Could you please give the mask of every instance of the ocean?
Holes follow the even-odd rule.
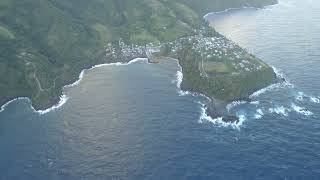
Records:
[[[251,95],[253,102],[235,102],[228,105],[228,109],[241,117],[241,123],[237,125],[223,123],[218,119],[207,117],[204,112],[205,97],[180,90],[179,86],[182,78],[181,69],[175,60],[166,60],[158,64],[150,64],[144,59],[137,59],[127,64],[100,65],[82,72],[80,81],[64,88],[64,95],[59,105],[45,111],[35,112],[28,99],[22,99],[11,102],[1,109],[0,116],[0,180],[79,180],[128,179],[132,180],[151,179],[196,179],[320,179],[320,173],[320,32],[320,2],[313,0],[280,0],[279,4],[261,9],[244,8],[209,14],[206,18],[216,30],[274,67],[278,75],[287,79],[286,83],[272,85]]]

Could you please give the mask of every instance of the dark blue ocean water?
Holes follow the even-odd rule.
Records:
[[[33,112],[27,99],[11,102],[0,115],[0,180],[57,180],[144,179],[276,179],[320,179],[320,105],[318,101],[320,94],[320,2],[313,0],[304,1],[294,0],[280,0],[280,4],[259,10],[247,9],[212,15],[208,17],[217,30],[277,68],[290,82],[286,85],[275,85],[254,96],[255,103],[244,103],[230,109],[244,119],[242,126],[224,125],[215,120],[204,117],[202,113],[205,98],[182,94],[177,87],[177,72],[179,68],[175,61],[165,61],[160,64],[148,64],[142,61],[122,66],[105,66],[86,71],[82,81],[76,86],[64,89],[69,99],[63,106],[43,115]]]

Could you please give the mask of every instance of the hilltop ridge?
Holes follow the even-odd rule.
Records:
[[[196,89],[192,86],[204,80],[191,80],[200,77],[198,62],[197,51],[188,51],[192,46],[182,39],[194,38],[205,37],[217,37],[226,39],[207,26],[202,17],[206,12],[222,10],[229,7],[253,6],[258,7],[274,3],[274,0],[206,0],[200,3],[192,0],[95,0],[88,1],[82,0],[27,0],[23,1],[15,0],[2,0],[0,6],[0,75],[4,78],[0,78],[0,104],[17,97],[29,97],[35,109],[45,109],[58,102],[64,85],[74,82],[78,77],[81,70],[97,64],[121,61],[126,62],[136,57],[145,57],[145,45],[162,47],[161,55],[173,56],[181,60],[185,75],[183,87],[198,91],[205,91],[208,96],[216,96],[224,100],[229,100],[244,96],[254,90],[271,83],[274,79],[270,77],[262,83],[254,82],[237,93],[231,90],[222,94],[219,90],[207,89],[214,86],[211,82],[214,78],[210,78],[210,82],[206,85],[202,83],[201,89]],[[220,80],[214,83],[224,86],[245,80],[253,74],[248,73],[240,78],[230,79],[229,73],[236,71],[235,66],[229,63],[228,56],[223,57],[211,55],[212,62],[204,62],[211,64],[218,58],[219,69],[209,68],[201,72],[208,72],[212,74],[219,73]],[[248,62],[257,63],[263,63],[253,56],[248,55]],[[180,49],[173,49],[168,44],[182,42]],[[270,68],[266,65],[268,77],[272,75]],[[178,54],[173,54],[172,50],[182,52]],[[111,48],[115,53],[107,53]],[[126,53],[135,48],[131,53]]]

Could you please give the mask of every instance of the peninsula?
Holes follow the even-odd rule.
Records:
[[[203,18],[206,13],[223,10],[228,8],[249,7],[260,7],[276,3],[276,0],[205,0],[199,1],[185,0],[69,0],[1,0],[0,6],[0,106],[13,98],[26,97],[30,98],[35,109],[46,109],[58,102],[61,95],[63,86],[76,81],[82,69],[86,69],[98,64],[118,62],[127,62],[135,58],[150,56],[150,52],[153,57],[169,57],[178,59],[183,71],[184,78],[181,89],[202,93],[212,99],[213,105],[209,105],[208,112],[211,116],[219,116],[222,108],[216,107],[220,105],[234,100],[245,99],[252,93],[276,81],[276,76],[271,67],[212,29]]]

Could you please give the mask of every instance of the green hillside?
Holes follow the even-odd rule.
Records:
[[[270,3],[274,0],[205,0],[200,2],[191,0],[72,0],[0,0],[0,105],[13,98],[23,96],[31,99],[36,109],[49,107],[59,99],[63,86],[76,80],[81,70],[96,64],[114,61],[126,61],[130,59],[105,58],[105,46],[111,42],[119,42],[120,38],[126,44],[144,45],[150,43],[171,42],[180,38],[194,35],[203,25],[202,15],[206,12],[223,9],[229,7],[252,6],[259,6]]]

